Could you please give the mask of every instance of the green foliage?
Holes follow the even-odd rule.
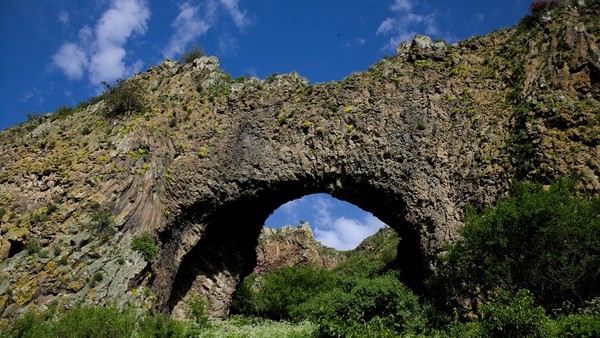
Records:
[[[65,106],[61,106],[51,115],[52,120],[62,119],[72,114],[75,110],[71,107]]]
[[[137,235],[133,237],[131,246],[132,250],[139,251],[143,256],[146,261],[150,262],[156,257],[158,250],[156,245],[155,240],[151,235],[151,234],[146,232],[140,235]]]
[[[167,337],[174,338],[187,337],[186,331],[186,327],[183,323],[173,319],[171,316],[164,314],[157,314],[152,316],[150,315],[144,316],[139,322],[139,328],[136,337],[157,337],[155,338]]]
[[[492,338],[515,337],[537,337],[541,338],[556,337],[556,327],[554,322],[546,315],[545,311],[542,307],[534,305],[533,295],[528,290],[520,290],[513,296],[505,294],[499,299],[482,306],[475,321],[464,323],[455,322],[448,329],[449,336],[454,337],[488,337]]]
[[[297,313],[307,313],[310,319],[319,325],[320,332],[327,336],[338,337],[387,336],[397,336],[401,334],[417,333],[424,327],[425,321],[422,309],[417,297],[392,274],[388,274],[380,277],[370,278],[347,276],[339,279],[332,291],[322,293],[299,307]]]
[[[191,63],[195,60],[200,58],[206,55],[203,49],[200,45],[196,44],[194,44],[181,56],[181,61],[185,63]]]
[[[104,81],[103,83],[105,90],[101,96],[107,107],[107,116],[114,117],[138,111],[143,108],[141,87],[139,85],[135,80],[129,80],[117,79],[116,85],[112,86]]]
[[[276,270],[265,277],[260,282],[260,287],[253,301],[255,305],[255,313],[261,316],[273,319],[294,319],[295,311],[296,307],[311,297],[332,287],[334,280],[333,275],[327,270],[310,266],[296,266]]]
[[[91,216],[91,220],[92,224],[98,231],[102,232],[106,231],[111,228],[115,225],[113,218],[111,214],[108,210],[104,209],[99,209],[94,212]]]
[[[209,320],[208,313],[209,309],[207,301],[203,297],[199,295],[193,295],[185,301],[186,308],[185,312],[187,319],[191,320],[198,328],[204,328],[209,326]]]
[[[32,337],[30,338],[44,337],[132,337],[134,332],[135,314],[131,311],[122,311],[114,307],[86,307],[78,306],[63,314],[54,319],[45,315],[33,312],[29,312],[23,317],[19,319],[9,328],[4,332],[0,332],[3,337]]]
[[[486,208],[481,215],[470,209],[467,214],[466,223],[461,232],[464,238],[450,247],[437,276],[430,284],[434,293],[441,291],[447,299],[464,299],[493,298],[499,289],[514,293],[520,289],[532,290],[535,294],[537,302],[547,309],[561,308],[565,303],[581,306],[582,302],[600,295],[599,271],[600,253],[597,249],[600,245],[600,199],[575,196],[572,183],[561,181],[545,189],[540,184],[516,183],[511,197],[499,201],[495,207]]]
[[[32,254],[40,252],[41,248],[41,246],[37,240],[33,239],[30,239],[26,241],[25,246],[26,249],[29,254]]]
[[[358,247],[354,250],[348,252],[346,259],[332,271],[337,274],[359,276],[366,277],[375,277],[383,274],[395,263],[397,254],[397,249],[400,239],[396,231],[388,227],[384,227],[375,234],[367,239]]]

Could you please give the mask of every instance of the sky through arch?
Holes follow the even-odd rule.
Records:
[[[311,225],[315,239],[326,246],[341,250],[348,250],[353,249],[367,237],[373,234],[386,225],[371,213],[363,210],[353,204],[334,198],[327,194],[320,193],[308,195],[298,199],[287,202],[274,211],[265,222],[266,227],[279,228],[286,225],[297,225],[304,220]]]

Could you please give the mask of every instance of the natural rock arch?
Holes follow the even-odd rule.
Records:
[[[350,202],[371,212],[398,231],[403,240],[403,244],[399,247],[404,281],[414,288],[419,289],[423,280],[429,273],[427,257],[420,246],[419,235],[405,218],[406,213],[401,196],[396,196],[395,192],[379,189],[368,183],[355,181],[352,177],[337,177],[337,175],[316,179],[312,178],[307,183],[302,180],[271,185],[266,189],[257,189],[243,197],[219,207],[209,214],[199,213],[200,205],[186,215],[186,219],[203,220],[204,229],[200,238],[182,259],[171,283],[160,290],[167,291],[169,285],[173,286],[170,291],[160,295],[163,301],[168,299],[165,306],[177,315],[182,315],[182,302],[187,294],[198,294],[210,299],[213,316],[222,318],[228,314],[229,302],[237,285],[254,267],[256,263],[255,253],[258,236],[265,220],[272,211],[280,205],[288,201],[311,193],[324,192],[336,197]],[[173,242],[184,242],[178,239]]]
[[[501,176],[484,182],[472,173],[472,163],[481,156],[481,144],[485,142],[504,142],[494,134],[480,135],[481,121],[450,113],[456,103],[441,99],[441,95],[452,96],[461,90],[446,82],[443,74],[426,72],[407,63],[383,61],[367,72],[353,75],[339,83],[308,85],[307,81],[294,74],[276,76],[253,89],[252,84],[247,84],[228,96],[214,98],[212,130],[192,132],[199,154],[175,152],[171,171],[164,187],[168,199],[165,205],[169,218],[165,227],[158,229],[162,250],[153,267],[155,278],[152,283],[158,309],[180,313],[181,301],[187,294],[198,293],[209,298],[214,317],[226,317],[230,299],[240,278],[252,270],[257,238],[264,221],[273,210],[285,202],[312,193],[324,192],[352,203],[372,213],[397,231],[402,239],[398,252],[402,262],[402,276],[407,284],[418,290],[425,276],[432,272],[435,258],[446,243],[456,238],[466,200],[489,201],[505,184]],[[438,45],[432,58],[444,54]],[[429,53],[415,44],[420,53]],[[388,80],[399,76],[399,83]],[[479,134],[478,142],[469,141]],[[498,127],[489,121],[489,129]],[[175,143],[172,139],[158,143]]]

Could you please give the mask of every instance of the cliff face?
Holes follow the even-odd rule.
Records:
[[[600,193],[600,10],[598,0],[576,5],[566,4],[524,19],[517,27],[464,41],[452,46],[420,36],[399,46],[397,54],[339,82],[311,85],[297,74],[276,75],[265,79],[232,79],[218,68],[218,59],[206,56],[185,65],[170,60],[126,80],[141,92],[141,106],[117,114],[107,97],[73,112],[61,111],[3,131],[0,135],[0,232],[0,310],[5,318],[29,308],[77,302],[135,304],[170,311],[178,308],[192,292],[209,298],[214,316],[226,316],[230,297],[241,277],[251,272],[256,264],[255,248],[264,220],[278,205],[310,193],[324,192],[368,210],[395,229],[403,239],[398,248],[405,282],[418,289],[444,243],[455,239],[466,202],[484,206],[504,192],[514,178],[549,180],[561,176],[577,177],[581,190]],[[155,236],[159,256],[149,263],[131,245],[132,236],[146,232]]]

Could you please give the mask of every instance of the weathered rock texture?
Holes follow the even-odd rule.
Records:
[[[279,229],[264,227],[261,231],[256,249],[256,258],[257,262],[252,272],[254,275],[263,275],[267,273],[281,268],[302,265],[307,265],[324,268],[330,270],[336,266],[345,259],[345,255],[341,252],[334,249],[326,247],[315,239],[312,231],[308,223],[303,223],[296,227],[286,226]]]
[[[3,317],[17,314],[29,307],[44,307],[54,300],[64,305],[80,300],[93,303],[130,302],[169,311],[178,309],[192,292],[208,297],[215,317],[226,316],[229,300],[241,277],[251,272],[256,262],[255,248],[263,222],[272,211],[285,202],[311,193],[324,192],[368,210],[397,231],[402,239],[398,249],[406,282],[417,289],[433,268],[436,255],[457,236],[466,202],[485,205],[504,192],[514,178],[548,180],[567,175],[577,177],[581,189],[600,193],[600,91],[599,4],[596,0],[585,6],[560,5],[552,11],[524,19],[517,27],[448,46],[423,37],[398,47],[398,55],[378,62],[365,72],[352,75],[340,82],[312,85],[296,74],[235,81],[218,69],[218,59],[204,57],[186,65],[169,60],[129,79],[143,90],[144,109],[117,117],[106,117],[107,106],[103,100],[68,114],[55,114],[3,131],[0,135],[0,203],[2,208],[0,306]],[[144,232],[156,235],[160,255],[150,264],[130,248],[131,236]],[[111,213],[114,223],[97,221],[100,209]]]

